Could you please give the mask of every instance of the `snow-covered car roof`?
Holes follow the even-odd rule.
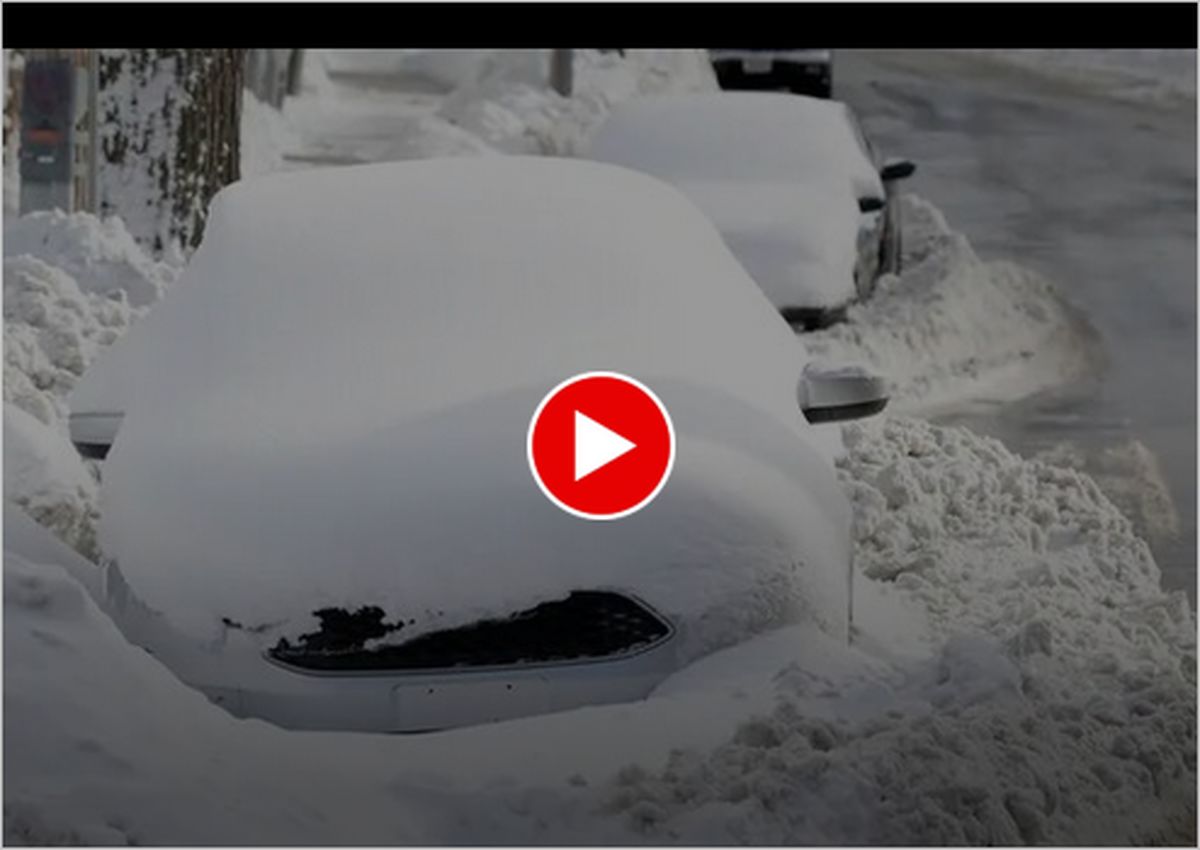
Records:
[[[652,96],[630,99],[617,105],[590,141],[587,154],[593,159],[625,165],[675,182],[692,180],[791,181],[844,175],[855,197],[883,197],[878,170],[847,106],[843,102],[786,93],[740,91]]]
[[[204,242],[174,290],[110,355],[109,375],[89,373],[71,407],[114,406],[103,394],[119,385],[126,417],[105,467],[100,538],[139,595],[192,633],[205,633],[220,617],[248,625],[304,628],[317,607],[374,605],[416,620],[416,630],[516,611],[580,588],[624,587],[667,615],[704,619],[688,640],[721,643],[802,608],[835,630],[844,628],[849,509],[826,458],[815,450],[795,397],[805,352],[702,214],[677,190],[652,178],[613,166],[578,161],[511,157],[419,161],[278,175],[228,187],[213,204]],[[649,384],[670,408],[679,439],[675,472],[663,493],[642,512],[615,523],[591,523],[566,515],[541,495],[528,472],[524,437],[534,406],[549,389],[576,372],[621,371]]]
[[[593,138],[587,153],[591,158],[640,170],[671,182],[687,194],[714,222],[730,247],[776,307],[833,308],[849,302],[855,295],[854,277],[860,216],[857,198],[884,196],[879,176],[843,103],[788,94],[748,92],[708,93],[637,98],[618,105]]]
[[[854,281],[860,213],[852,197],[835,179],[815,176],[803,182],[722,180],[716,181],[686,180],[676,185],[710,217],[727,244],[772,303],[779,307],[833,308],[849,302],[855,295]]]

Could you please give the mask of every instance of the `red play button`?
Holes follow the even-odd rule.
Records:
[[[536,409],[530,423],[527,442],[528,457],[533,477],[546,496],[563,510],[585,519],[608,520],[630,515],[649,503],[665,485],[674,463],[675,447],[673,426],[665,406],[649,388],[628,376],[612,372],[589,372],[572,377],[549,392]]]

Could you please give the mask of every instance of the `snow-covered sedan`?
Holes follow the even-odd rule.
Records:
[[[850,510],[815,422],[866,415],[885,404],[878,380],[857,372],[816,367],[698,209],[667,184],[616,166],[568,160],[500,157],[417,161],[276,175],[225,188],[212,205],[203,243],[177,285],[146,319],[99,361],[71,398],[74,437],[105,456],[99,538],[108,563],[104,603],[127,636],[233,712],[299,728],[409,731],[443,728],[645,696],[667,675],[699,657],[785,623],[806,621],[844,638],[850,615]],[[594,523],[566,513],[544,496],[526,464],[526,438],[531,416],[547,390],[576,373],[618,371],[649,385],[670,411],[676,435],[675,470],[653,503],[625,519]]]
[[[643,97],[618,104],[590,141],[588,157],[636,169],[668,181],[692,198],[716,224],[727,244],[786,319],[807,328],[819,327],[839,318],[851,301],[869,294],[878,275],[897,259],[899,230],[888,184],[911,174],[914,166],[905,160],[882,165],[849,107],[842,102],[790,94],[741,91]]]

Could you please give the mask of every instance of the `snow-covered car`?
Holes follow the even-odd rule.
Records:
[[[722,89],[785,89],[794,93],[827,98],[832,95],[832,76],[833,52],[829,49],[815,49],[733,48],[733,49],[709,49],[710,60]]]
[[[669,181],[695,201],[715,223],[733,252],[788,320],[811,329],[838,319],[849,303],[870,293],[879,274],[892,269],[899,258],[899,223],[889,184],[912,173],[913,165],[905,160],[882,164],[848,106],[840,102],[787,94],[758,92],[722,92],[637,98],[618,104],[592,138],[587,154],[590,158],[636,169]]]
[[[850,617],[850,506],[836,478],[821,421],[867,415],[887,402],[877,377],[815,365],[695,206],[664,182],[611,165],[545,158],[498,157],[416,161],[275,175],[227,187],[214,199],[203,242],[179,282],[147,318],[96,362],[70,399],[75,440],[112,443],[104,463],[99,534],[107,566],[105,605],[129,638],[235,713],[300,728],[410,731],[443,728],[646,696],[662,678],[699,657],[787,622],[806,621],[844,638]],[[552,505],[532,478],[525,451],[530,418],[547,390],[573,374],[600,369],[621,372],[649,385],[670,411],[676,435],[675,471],[655,500],[636,514],[611,522],[585,521]]]

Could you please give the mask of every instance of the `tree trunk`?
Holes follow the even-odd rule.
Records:
[[[103,50],[100,54],[99,108],[101,113],[99,170],[100,212],[121,216],[136,240],[157,254],[177,248],[185,251],[195,247],[202,236],[208,205],[215,192],[239,178],[239,137],[244,51],[229,49],[137,49],[129,50]]]

